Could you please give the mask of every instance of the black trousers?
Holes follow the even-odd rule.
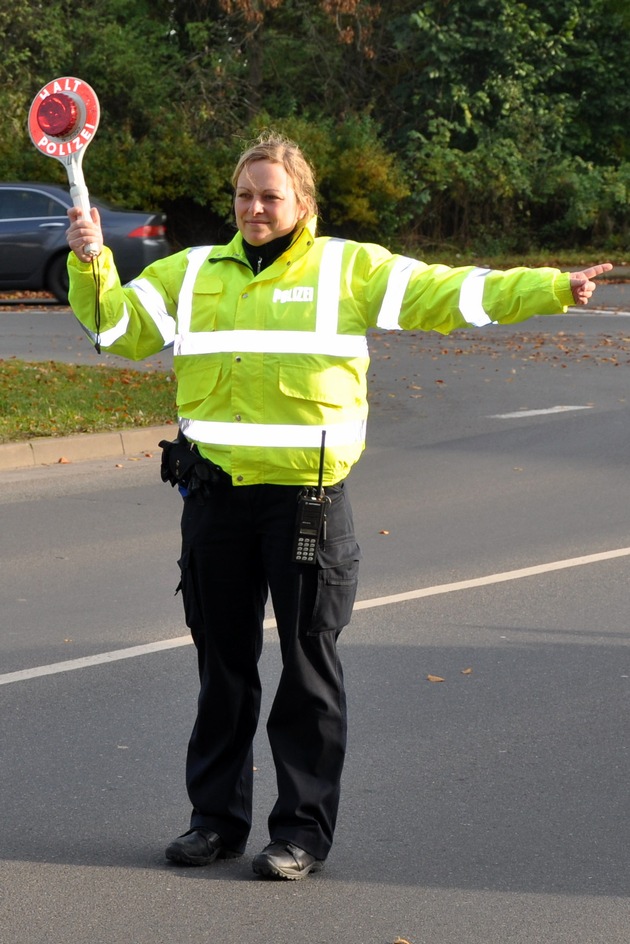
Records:
[[[197,717],[189,743],[186,770],[187,789],[193,808],[190,826],[212,828],[232,848],[243,852],[251,826],[253,789],[253,740],[259,718],[261,687],[257,664],[262,650],[264,609],[269,592],[275,613],[283,666],[267,727],[276,772],[278,797],[269,817],[270,839],[291,841],[319,859],[325,859],[331,847],[339,803],[340,783],[346,747],[347,714],[342,670],[337,651],[337,636],[350,619],[356,591],[360,553],[355,538],[351,510],[344,482],[326,489],[329,499],[325,542],[320,544],[317,565],[290,562],[299,487],[266,485],[246,486],[219,485],[205,499],[192,494],[183,501],[181,571],[185,615],[197,650],[200,684]]]

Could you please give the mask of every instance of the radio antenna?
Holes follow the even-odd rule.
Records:
[[[319,465],[318,491],[318,495],[320,499],[323,497],[323,482],[324,464],[325,444],[326,432],[325,428],[322,433],[320,452]]]

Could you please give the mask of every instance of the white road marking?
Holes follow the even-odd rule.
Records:
[[[502,414],[489,415],[489,418],[498,418],[503,419],[529,417],[534,416],[558,413],[579,410],[592,409],[592,405],[560,405],[552,407],[533,410],[525,410]]]
[[[442,594],[488,586],[493,584],[535,576],[557,571],[630,556],[630,546],[584,556],[566,559],[471,579],[414,590],[356,602],[354,610],[368,609]],[[54,674],[96,666],[192,644],[189,634],[162,641],[110,651],[96,655],[32,668],[0,675],[0,686]],[[264,629],[274,628],[276,620],[268,619],[264,622]]]
[[[363,609],[402,602],[462,590],[473,589],[498,583],[540,575],[556,571],[615,559],[630,556],[630,547],[617,549],[584,556],[557,561],[490,575],[483,577],[430,587],[357,602],[354,609]]]
[[[608,317],[612,316],[617,317],[617,316],[626,317],[630,316],[630,311],[621,309],[589,309],[585,310],[580,308],[570,308],[566,314],[569,315],[577,315],[581,317],[598,316]]]

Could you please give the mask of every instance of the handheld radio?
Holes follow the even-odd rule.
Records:
[[[320,452],[318,486],[304,488],[299,495],[293,546],[292,561],[300,563],[315,563],[318,544],[321,536],[326,537],[326,514],[330,499],[326,496],[323,486],[323,478],[325,443],[326,430],[323,430]]]

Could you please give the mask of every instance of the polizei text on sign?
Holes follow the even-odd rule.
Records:
[[[35,142],[36,146],[47,154],[57,158],[66,156],[77,152],[88,143],[92,138],[96,127],[86,123],[77,136],[71,140],[66,142],[53,140],[44,135]]]

